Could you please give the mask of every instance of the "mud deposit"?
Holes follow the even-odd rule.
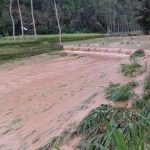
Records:
[[[12,65],[12,69],[8,69],[7,65],[2,69],[0,71],[0,150],[34,150],[44,145],[53,137],[60,134],[63,130],[69,126],[72,126],[78,122],[89,113],[88,112],[102,104],[107,104],[111,102],[105,100],[103,91],[105,86],[107,86],[110,81],[122,83],[125,83],[132,79],[123,76],[119,71],[120,63],[126,62],[130,56],[125,55],[107,54],[80,52],[79,55],[74,55],[75,52],[71,52],[70,56],[53,60],[47,60],[43,62],[34,63],[30,64],[28,59],[21,65]],[[71,145],[63,149],[72,149]],[[127,106],[129,104],[126,103],[121,105]]]

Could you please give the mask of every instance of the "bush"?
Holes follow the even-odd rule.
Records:
[[[145,55],[145,51],[142,49],[140,49],[136,51],[129,57],[133,58],[131,57],[144,57]]]
[[[36,30],[37,30],[37,34],[41,35],[49,33],[48,32],[48,30],[46,26],[38,26]]]

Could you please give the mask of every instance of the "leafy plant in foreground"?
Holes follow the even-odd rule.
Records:
[[[150,147],[147,143],[147,142],[150,138],[149,137],[150,135],[149,130],[147,133],[147,128],[148,130],[150,123],[149,125],[148,119],[144,118],[145,120],[144,124],[142,125],[144,126],[133,124],[135,123],[130,123],[128,124],[129,128],[128,128],[131,134],[131,138],[132,137],[128,143],[126,143],[126,138],[122,130],[118,129],[119,130],[115,130],[112,126],[106,119],[104,120],[106,124],[109,131],[109,134],[115,144],[114,149],[121,150],[141,150],[150,149]]]
[[[115,150],[113,149],[122,150],[145,150],[146,147],[147,149],[149,144],[150,138],[150,126],[149,119],[144,119],[148,117],[147,111],[143,112],[145,111],[140,112],[139,110],[134,110],[123,108],[119,108],[113,107],[109,105],[101,105],[101,106],[93,110],[80,122],[72,133],[70,132],[64,134],[64,132],[58,137],[53,138],[47,145],[40,149],[38,150],[49,150],[53,148],[53,147],[57,147],[63,144],[67,143],[76,136],[80,136],[81,140],[76,146],[75,144],[75,149],[86,150]],[[149,110],[144,108],[143,108],[143,110]],[[73,135],[68,137],[67,139],[68,135]]]

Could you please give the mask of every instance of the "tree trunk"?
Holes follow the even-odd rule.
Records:
[[[131,1],[131,27],[130,28],[132,29],[130,29],[132,33],[133,29],[133,5],[132,0]]]
[[[54,1],[54,5],[56,16],[57,21],[59,30],[59,44],[61,47],[62,43],[62,39],[61,32],[61,28],[58,14],[57,6],[55,0]]]
[[[109,32],[111,32],[111,2],[112,1],[108,0],[109,4]]]
[[[24,38],[24,32],[23,23],[21,10],[19,0],[17,0],[18,7],[19,11],[19,14],[21,25],[22,38],[23,40]]]
[[[12,13],[12,4],[13,0],[10,0],[10,14],[13,28],[13,36],[14,40],[16,40],[15,33],[15,26],[14,19]]]
[[[113,32],[117,31],[116,30],[116,21],[115,23],[116,15],[116,6],[117,0],[116,1],[114,0],[114,6],[113,19]]]
[[[120,25],[118,20],[118,35],[120,32],[120,28],[119,27]]]
[[[34,34],[35,40],[37,40],[37,36],[36,29],[34,16],[33,7],[33,0],[31,0],[31,11],[33,24],[34,30]]]

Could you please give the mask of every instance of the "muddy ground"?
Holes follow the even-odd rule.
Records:
[[[65,57],[56,57],[52,59],[47,55],[36,56],[29,59],[26,59],[16,62],[9,63],[1,65],[0,70],[0,143],[0,150],[34,150],[46,144],[51,138],[60,134],[65,129],[75,125],[93,109],[103,104],[110,104],[110,101],[105,100],[104,91],[104,87],[106,87],[110,81],[117,83],[126,83],[132,80],[132,78],[124,77],[120,70],[120,64],[128,61],[129,56],[122,54],[114,54],[87,52],[72,52],[68,51],[69,55]],[[75,142],[74,140],[72,143],[68,143],[62,150],[73,150],[72,146]],[[131,101],[120,104],[114,104],[119,105],[126,107],[130,107]]]
[[[93,48],[94,47],[107,48],[111,48],[128,49],[136,49],[136,50],[140,49],[149,50],[150,48],[150,36],[130,36],[128,37],[107,37],[95,39],[86,40],[82,41],[70,42],[65,43],[65,45],[70,45],[77,46],[81,47],[81,46],[85,47],[89,46]]]

